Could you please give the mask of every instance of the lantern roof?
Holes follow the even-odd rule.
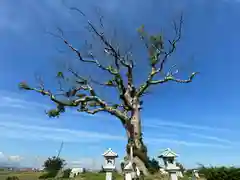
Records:
[[[118,157],[118,154],[114,152],[113,152],[111,148],[110,148],[102,154],[104,157]]]
[[[174,152],[169,148],[165,149],[160,155],[159,158],[172,158],[179,157],[177,156],[179,155]]]

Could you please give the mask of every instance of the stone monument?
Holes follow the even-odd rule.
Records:
[[[105,159],[105,163],[103,167],[103,168],[106,173],[106,180],[112,180],[112,172],[116,169],[115,164],[115,158],[119,157],[118,156],[118,154],[114,152],[113,152],[111,148],[110,147],[107,151],[102,154],[103,155]]]
[[[167,148],[167,149],[163,151],[159,157],[160,158],[163,160],[165,168],[165,172],[166,170],[169,174],[170,180],[178,180],[177,172],[180,171],[180,168],[176,165],[175,158],[179,156],[169,148]]]
[[[198,170],[193,170],[192,173],[192,180],[196,180],[200,178],[198,172]]]
[[[125,179],[123,180],[132,180],[132,176],[133,170],[132,162],[130,161],[129,161],[124,168],[124,173]]]

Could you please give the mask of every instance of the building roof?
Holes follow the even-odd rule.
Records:
[[[102,154],[104,157],[118,157],[118,154],[114,152],[113,152],[111,148],[110,148]]]

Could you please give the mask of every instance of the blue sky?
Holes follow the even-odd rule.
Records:
[[[44,114],[44,110],[53,107],[49,100],[34,93],[27,93],[18,90],[17,84],[23,80],[34,84],[34,73],[42,73],[47,87],[53,88],[54,73],[61,67],[62,60],[66,60],[70,53],[66,52],[62,57],[56,49],[66,50],[64,45],[58,40],[47,34],[46,31],[54,32],[60,26],[66,33],[68,39],[79,48],[88,36],[83,27],[86,25],[79,15],[69,12],[68,7],[76,5],[89,15],[89,18],[95,20],[94,7],[100,7],[107,24],[117,29],[119,42],[124,44],[133,43],[135,47],[135,57],[140,61],[137,72],[137,76],[139,81],[146,77],[144,73],[146,66],[145,53],[137,39],[136,28],[144,24],[149,31],[154,33],[163,29],[167,37],[171,35],[170,23],[183,10],[185,22],[183,29],[183,37],[172,60],[180,65],[184,76],[194,70],[202,72],[192,84],[179,85],[171,83],[166,85],[153,88],[152,93],[144,99],[143,120],[144,139],[149,148],[149,155],[155,157],[164,149],[170,147],[181,156],[177,159],[188,167],[194,167],[197,163],[217,165],[239,165],[239,158],[240,142],[238,138],[240,125],[239,119],[240,113],[239,92],[239,55],[238,48],[240,37],[240,25],[237,23],[240,17],[240,3],[236,0],[163,0],[159,1],[149,0],[114,0],[90,1],[78,4],[73,1],[60,1],[2,0],[0,4],[0,119],[0,161],[8,161],[27,166],[39,166],[46,157],[55,155],[62,141],[66,142],[61,155],[71,164],[80,164],[88,167],[93,166],[98,167],[102,162],[101,155],[106,148],[110,147],[120,155],[120,161],[125,153],[125,133],[117,119],[105,114],[93,116],[75,112],[70,110],[58,119],[50,119]],[[113,96],[113,94],[101,92],[103,96]],[[83,72],[84,70],[80,65],[79,69]]]

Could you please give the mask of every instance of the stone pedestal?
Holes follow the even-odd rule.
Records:
[[[106,172],[106,180],[112,180],[112,172]]]
[[[132,176],[130,172],[126,172],[128,173],[125,173],[125,180],[132,180]]]
[[[132,163],[131,161],[127,163],[124,169],[125,180],[132,180],[133,178],[133,171],[134,173]]]
[[[169,176],[170,180],[178,180],[178,177],[176,172],[169,172]]]

